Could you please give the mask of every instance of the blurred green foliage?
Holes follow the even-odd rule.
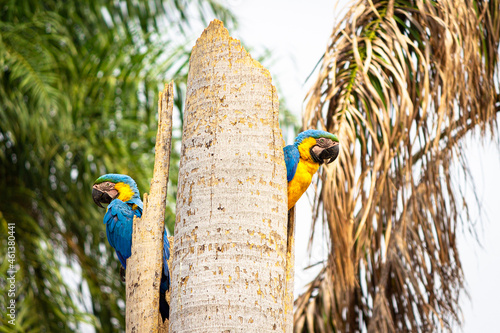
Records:
[[[97,332],[121,331],[124,327],[124,288],[118,277],[119,264],[106,239],[102,218],[104,212],[97,209],[91,198],[91,185],[99,175],[109,172],[126,173],[136,180],[142,193],[148,189],[153,168],[156,127],[157,96],[164,83],[174,79],[176,83],[176,118],[181,114],[189,53],[193,43],[192,24],[202,22],[204,26],[213,17],[219,17],[231,30],[236,24],[233,15],[216,1],[151,0],[139,1],[72,0],[68,1],[0,0],[0,234],[7,235],[8,223],[15,223],[16,251],[16,327],[7,323],[6,306],[10,300],[7,293],[8,286],[4,278],[0,279],[1,331],[38,332],[65,332],[82,331],[82,322],[94,326]],[[172,232],[176,191],[178,155],[173,153],[167,222]],[[0,259],[0,276],[6,276],[9,264],[3,254]],[[181,123],[178,119],[173,145],[178,145]],[[7,236],[0,239],[1,254],[7,247]]]

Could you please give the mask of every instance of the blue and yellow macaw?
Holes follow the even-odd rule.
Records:
[[[339,140],[335,135],[325,131],[317,130],[307,130],[298,135],[293,145],[289,145],[283,148],[287,172],[288,190],[288,209],[291,209],[306,190],[312,181],[312,177],[317,171],[320,165],[324,163],[328,164],[333,162],[338,157],[339,151]]]
[[[102,203],[109,204],[103,220],[106,225],[106,231],[108,242],[115,250],[123,269],[126,269],[126,260],[131,256],[131,252],[133,225],[133,216],[142,217],[143,204],[135,181],[130,177],[126,175],[116,174],[107,174],[98,178],[93,185],[92,194],[93,200],[99,207],[103,208]],[[163,272],[160,287],[160,313],[163,320],[169,317],[169,306],[165,299],[165,292],[169,290],[170,281],[168,265],[167,261],[170,256],[170,247],[165,228],[163,240]]]

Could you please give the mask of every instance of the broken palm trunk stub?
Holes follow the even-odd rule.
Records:
[[[173,82],[170,82],[159,96],[158,112],[159,117],[155,148],[155,160],[153,178],[151,182],[150,195],[144,194],[144,209],[141,219],[134,216],[131,255],[127,260],[126,279],[126,333],[137,332],[158,332],[158,325],[160,295],[159,290],[163,265],[163,250],[164,218],[166,203],[167,185],[168,181],[171,141],[173,101]]]
[[[216,20],[212,22],[197,41],[190,60],[178,186],[175,233],[175,249],[172,274],[171,315],[170,332],[220,332],[225,331],[264,332],[285,330],[286,253],[287,241],[287,192],[286,171],[283,155],[283,141],[278,121],[278,98],[269,73],[242,48],[239,41],[231,38],[221,22]]]

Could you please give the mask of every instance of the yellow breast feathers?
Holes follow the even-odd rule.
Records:
[[[319,164],[313,160],[310,154],[310,149],[317,141],[313,138],[305,138],[302,142],[298,147],[300,153],[300,157],[296,172],[292,180],[288,184],[288,209],[292,208],[307,189],[311,182],[313,176],[317,171],[319,167]]]
[[[124,202],[129,201],[132,197],[135,194],[129,185],[122,182],[120,182],[115,184],[115,188],[118,192],[119,194],[117,198]]]

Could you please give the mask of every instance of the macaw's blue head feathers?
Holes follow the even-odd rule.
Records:
[[[113,199],[117,198],[125,202],[129,202],[142,206],[142,202],[140,199],[140,194],[136,183],[130,176],[119,174],[107,174],[100,176],[94,183],[92,193],[94,201],[99,207],[104,207],[100,204],[105,203],[109,204]]]
[[[312,160],[320,164],[324,163],[328,164],[333,162],[338,157],[339,151],[339,140],[336,135],[325,131],[311,129],[300,133],[297,137],[294,144],[302,152],[308,152]]]

